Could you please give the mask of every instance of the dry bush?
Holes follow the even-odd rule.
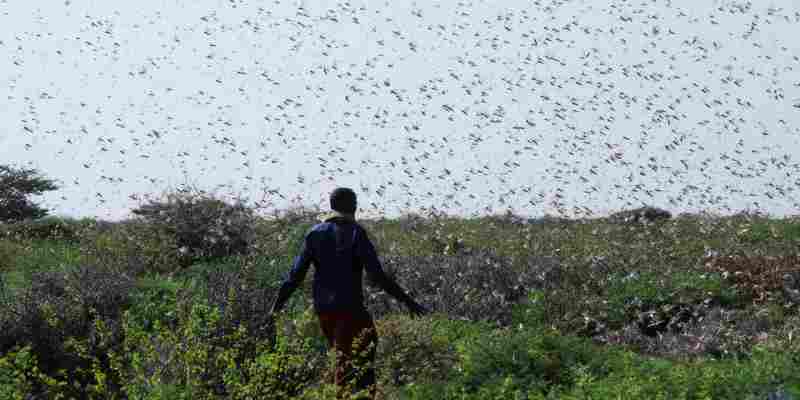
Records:
[[[684,358],[711,357],[717,358],[746,356],[755,344],[767,337],[772,325],[770,319],[741,310],[727,310],[718,306],[703,310],[695,310],[693,317],[677,326],[662,330],[654,335],[649,335],[641,329],[638,323],[631,323],[621,329],[604,333],[593,337],[595,341],[606,344],[627,346],[642,354],[661,356],[676,359]]]
[[[239,254],[246,254],[254,238],[254,211],[239,201],[232,205],[199,190],[168,192],[163,200],[154,200],[131,211],[156,231],[174,238],[175,250],[182,266],[187,266],[197,261],[214,259]]]
[[[495,226],[509,227],[523,225],[528,224],[529,220],[527,218],[514,214],[512,210],[507,210],[506,213],[489,215],[483,218],[485,221]]]
[[[415,213],[407,213],[400,216],[398,220],[400,226],[403,231],[408,232],[417,232],[427,225],[429,225],[425,217],[419,214]]]
[[[32,275],[30,287],[18,292],[13,300],[9,301],[0,313],[0,353],[4,353],[16,346],[30,345],[45,373],[54,373],[63,368],[70,370],[84,362],[65,347],[65,341],[69,338],[89,339],[90,354],[103,358],[107,346],[114,346],[107,340],[100,346],[100,336],[96,330],[95,321],[102,321],[113,332],[111,342],[120,341],[121,328],[118,323],[123,309],[128,304],[130,294],[134,287],[134,281],[126,276],[110,272],[91,266],[84,266],[63,271],[36,272]]]
[[[511,322],[512,306],[525,299],[528,291],[532,288],[542,287],[544,283],[549,277],[542,267],[531,264],[526,267],[515,267],[510,257],[503,257],[486,250],[475,250],[469,253],[452,256],[444,255],[416,256],[384,256],[383,263],[388,274],[395,277],[399,283],[409,291],[414,298],[434,311],[446,314],[450,317],[475,321],[484,320],[492,321],[500,325],[506,325]],[[371,312],[379,317],[398,311],[406,311],[388,302],[387,296],[378,289],[367,286],[367,296],[371,300],[369,306]],[[554,273],[551,266],[550,274]]]
[[[800,256],[796,255],[786,256],[714,255],[705,259],[705,268],[716,272],[720,272],[725,279],[744,296],[755,303],[760,304],[784,298],[794,302],[795,291],[800,288],[796,287],[798,273],[800,273]]]
[[[629,210],[625,210],[614,213],[609,216],[609,221],[617,223],[651,223],[656,221],[669,219],[673,217],[669,211],[655,207],[648,206],[638,208]]]
[[[272,334],[269,324],[268,315],[276,291],[272,288],[259,285],[253,276],[243,269],[232,270],[219,267],[207,272],[205,279],[206,293],[208,304],[220,309],[221,319],[216,336],[229,335],[240,326],[244,326],[247,330],[249,336],[254,340],[262,340]]]
[[[100,229],[88,231],[81,239],[83,253],[96,264],[132,276],[139,276],[151,273],[173,273],[179,268],[181,260],[175,237],[168,233],[155,228],[147,222],[138,220],[129,220],[109,225],[105,225]]]
[[[273,221],[279,222],[281,226],[304,224],[311,224],[320,222],[319,218],[322,212],[318,206],[313,206],[293,205],[293,206],[280,210],[273,210],[269,213],[268,218]]]

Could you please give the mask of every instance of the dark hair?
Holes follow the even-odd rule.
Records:
[[[341,187],[334,189],[330,196],[330,203],[331,209],[344,213],[353,213],[356,211],[357,203],[356,193],[350,188]]]

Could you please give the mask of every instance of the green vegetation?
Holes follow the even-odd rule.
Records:
[[[755,399],[800,397],[800,315],[793,291],[800,290],[799,221],[744,214],[726,217],[685,215],[649,222],[602,219],[569,221],[553,218],[527,220],[511,215],[464,219],[435,215],[361,221],[376,243],[387,271],[435,313],[422,319],[410,318],[384,294],[368,286],[366,293],[380,335],[378,347],[379,399]],[[317,210],[296,210],[264,218],[204,197],[204,202],[185,201],[166,204],[176,216],[197,207],[248,221],[246,229],[221,230],[227,223],[204,217],[176,227],[142,218],[115,223],[51,218],[3,225],[0,246],[0,398],[129,399],[330,399],[335,391],[331,384],[333,362],[310,307],[309,281],[272,326],[264,317],[306,231],[314,224]],[[180,237],[199,226],[215,233],[211,237]]]

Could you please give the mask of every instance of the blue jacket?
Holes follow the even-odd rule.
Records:
[[[313,286],[314,308],[316,312],[346,311],[365,312],[362,282],[363,271],[366,270],[368,277],[401,302],[407,303],[413,300],[392,280],[385,275],[374,246],[364,228],[351,219],[340,215],[335,215],[316,225],[306,234],[301,245],[300,252],[295,258],[293,265],[279,292],[273,311],[279,310],[291,294],[303,281],[311,264],[315,266]]]

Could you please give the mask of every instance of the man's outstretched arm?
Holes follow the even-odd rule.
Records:
[[[428,314],[429,312],[426,308],[419,304],[412,298],[392,279],[386,275],[379,260],[373,244],[367,236],[366,231],[362,230],[363,235],[360,235],[360,239],[358,245],[359,258],[364,265],[370,279],[388,293],[399,301],[406,305],[413,314],[418,315]]]
[[[271,309],[270,314],[274,314],[280,311],[291,296],[291,295],[304,279],[312,261],[311,247],[308,243],[310,235],[306,235],[302,243],[299,255],[295,257],[293,265],[286,279],[283,283],[280,289],[277,297]]]

